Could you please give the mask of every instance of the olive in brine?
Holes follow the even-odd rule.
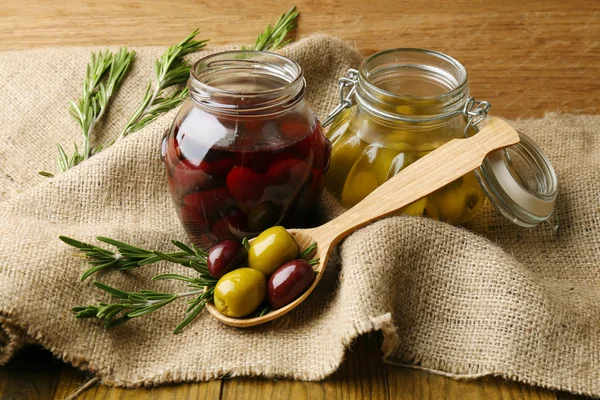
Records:
[[[278,208],[273,202],[269,201],[265,201],[249,212],[248,217],[248,228],[250,232],[259,232],[269,227],[274,225],[277,221],[279,216]]]
[[[267,290],[269,304],[273,310],[278,309],[292,302],[305,292],[309,288],[316,278],[316,273],[308,262],[303,259],[298,259],[289,262],[277,269],[269,279]]]
[[[233,240],[227,240],[219,243],[209,250],[207,258],[207,267],[211,276],[218,279],[227,273],[242,266],[247,261],[247,250],[240,242]]]

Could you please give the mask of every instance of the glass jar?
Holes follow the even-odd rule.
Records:
[[[180,110],[162,142],[162,157],[166,167],[170,192],[182,223],[194,243],[206,248],[222,240],[254,236],[270,226],[282,224],[288,227],[308,227],[316,224],[317,206],[324,184],[324,175],[328,168],[331,147],[315,114],[304,100],[305,84],[301,67],[292,60],[272,53],[252,51],[229,51],[208,56],[198,61],[192,68],[188,83],[189,97]]]
[[[365,60],[358,71],[351,69],[349,77],[340,79],[342,101],[334,113],[336,117],[327,119],[326,123],[332,122],[327,135],[332,143],[331,164],[325,185],[345,207],[352,207],[383,183],[420,158],[451,140],[475,134],[478,130],[476,126],[487,114],[489,103],[476,103],[470,96],[467,72],[462,64],[449,56],[434,51],[407,48],[387,50],[373,55]],[[456,224],[464,223],[474,217],[484,203],[487,194],[496,206],[500,197],[508,203],[500,205],[501,211],[521,225],[532,226],[550,216],[556,195],[556,177],[548,160],[530,140],[524,140],[519,144],[499,153],[500,164],[511,161],[510,155],[527,154],[526,158],[535,158],[540,170],[521,168],[522,176],[517,173],[510,179],[501,180],[505,187],[494,177],[486,178],[500,170],[490,168],[490,159],[486,159],[483,168],[468,174],[402,209],[403,214],[422,215]],[[515,203],[524,198],[515,184],[542,203],[539,217]],[[351,92],[344,100],[344,90],[352,86]],[[540,202],[530,201],[527,206],[540,206]],[[357,104],[349,108],[352,96]],[[518,194],[512,199],[508,193]]]

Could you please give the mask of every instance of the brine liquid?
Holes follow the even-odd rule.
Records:
[[[326,186],[340,201],[344,206],[349,208],[354,206],[379,186],[405,168],[441,145],[462,133],[462,127],[450,125],[440,128],[418,131],[394,129],[375,124],[367,118],[356,114],[354,110],[349,110],[335,121],[327,134],[332,143],[331,166],[327,175]],[[480,209],[485,199],[483,191],[477,180],[476,175],[472,172],[404,208],[399,212],[411,215],[422,215],[456,224],[460,224],[472,218]]]
[[[205,248],[225,239],[251,237],[274,225],[284,225],[288,227],[308,227],[317,225],[317,206],[324,184],[324,176],[329,164],[330,145],[318,123],[310,126],[298,119],[284,118],[268,121],[215,121],[190,125],[188,117],[183,123],[175,126],[163,143],[163,155],[167,170],[170,191],[184,227],[194,243]],[[197,132],[198,126],[204,127],[203,132]]]

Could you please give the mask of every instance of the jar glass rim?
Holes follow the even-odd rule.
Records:
[[[244,92],[243,94],[247,96],[256,96],[274,94],[303,81],[303,74],[301,66],[296,62],[284,56],[274,53],[264,51],[250,50],[230,50],[212,54],[204,57],[195,62],[191,69],[189,86],[196,85],[205,90],[210,92],[228,95],[236,95],[241,93],[235,91],[219,88],[204,82],[205,76],[202,76],[212,68],[217,67],[225,68],[227,63],[236,63],[249,69],[256,69],[258,63],[270,65],[270,68],[265,70],[270,72],[282,79],[282,86],[269,89]]]
[[[440,52],[432,50],[419,48],[394,48],[374,53],[363,61],[359,69],[359,77],[369,89],[374,90],[384,95],[389,95],[397,97],[409,97],[423,99],[441,99],[455,95],[466,88],[465,87],[468,83],[468,74],[465,67],[457,60],[452,57]],[[402,95],[384,90],[373,83],[369,78],[369,64],[375,60],[386,55],[395,54],[393,53],[404,54],[408,54],[412,53],[429,55],[446,61],[457,69],[460,77],[457,81],[457,85],[447,92],[434,96],[424,96]]]

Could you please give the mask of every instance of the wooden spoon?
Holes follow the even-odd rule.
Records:
[[[360,202],[340,216],[318,227],[309,229],[289,229],[290,234],[294,237],[300,249],[305,249],[311,242],[317,242],[316,257],[320,258],[320,263],[314,267],[318,274],[312,286],[296,300],[284,307],[270,312],[264,316],[246,319],[229,317],[220,313],[212,303],[207,304],[208,311],[220,321],[231,326],[243,328],[255,326],[278,318],[292,310],[308,297],[320,280],[327,265],[330,253],[339,242],[350,233],[376,220],[386,216],[448,184],[479,167],[489,152],[518,143],[520,139],[518,133],[505,121],[494,117],[475,135],[469,138],[452,140],[413,163],[372,192]]]

